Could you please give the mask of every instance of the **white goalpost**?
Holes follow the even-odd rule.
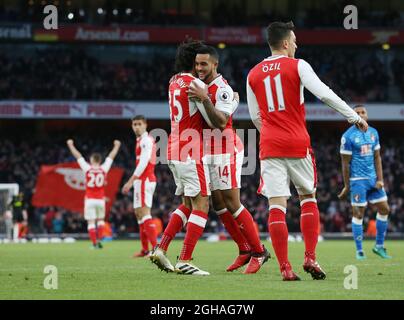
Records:
[[[18,195],[19,191],[19,185],[16,183],[0,183],[0,221],[4,222],[0,224],[0,235],[1,233],[5,234],[6,238],[11,240],[13,237],[13,219],[12,212],[9,207],[13,197],[14,196]]]

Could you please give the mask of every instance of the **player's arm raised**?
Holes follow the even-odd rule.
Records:
[[[357,114],[338,96],[326,85],[322,82],[313,70],[311,66],[305,60],[299,59],[298,66],[298,70],[301,81],[304,87],[306,88],[313,94],[323,102],[344,116],[348,121],[350,123],[356,124],[362,131],[366,131],[368,127],[368,123],[364,120]]]
[[[208,94],[208,90],[206,85],[201,83],[201,81],[193,81],[189,87],[188,94],[191,99],[198,99],[202,104],[206,113],[206,115],[210,121],[206,121],[211,123],[210,126],[215,128],[224,129],[228,121],[230,115],[228,115],[221,111],[217,110],[210,99]],[[207,120],[203,111],[201,112],[200,106],[197,102],[197,106],[201,113],[205,120]]]
[[[81,154],[74,145],[74,141],[72,139],[68,139],[67,142],[66,142],[69,149],[72,154],[77,160],[83,157]]]
[[[134,181],[138,179],[142,175],[148,164],[152,156],[153,148],[153,144],[149,137],[148,139],[143,139],[145,140],[141,142],[141,153],[140,157],[139,162],[134,172],[127,182],[125,184],[122,189],[122,193],[127,194],[133,185]]]
[[[114,160],[120,148],[121,144],[122,143],[118,140],[114,140],[113,145],[114,143],[114,146],[110,153],[109,153],[107,157],[111,159],[112,160]]]

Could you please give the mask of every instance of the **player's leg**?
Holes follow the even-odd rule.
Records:
[[[358,206],[352,205],[352,232],[355,243],[356,251],[356,257],[358,260],[362,260],[366,259],[366,257],[363,248],[363,218],[365,213],[366,207],[367,206]]]
[[[240,229],[238,224],[235,220],[231,212],[227,209],[220,190],[213,190],[211,198],[213,207],[219,218],[229,234],[234,241],[237,245],[239,250],[239,254],[235,261],[225,270],[228,271],[233,271],[243,266],[248,263],[251,257],[251,249],[246,239]]]
[[[157,246],[165,252],[167,251],[171,242],[175,237],[177,233],[181,231],[186,225],[192,210],[191,200],[187,197],[182,197],[182,204],[172,212],[168,225],[165,229],[160,242]]]
[[[262,194],[269,198],[269,206],[268,229],[273,247],[278,260],[279,265],[283,280],[287,281],[300,280],[300,278],[292,271],[292,267],[288,259],[288,230],[286,222],[286,217],[287,200],[290,196],[289,184],[290,182],[288,175],[286,166],[283,159],[273,158],[269,158],[261,161],[261,176],[262,180],[261,189]]]
[[[355,243],[356,249],[356,258],[359,260],[367,259],[363,250],[363,219],[365,212],[367,204],[366,197],[367,190],[366,181],[362,180],[357,181],[351,181],[350,186],[351,199],[352,211],[352,232]]]
[[[144,230],[147,235],[147,238],[153,249],[157,244],[157,231],[156,226],[151,215],[151,209],[153,200],[153,196],[156,186],[156,182],[151,182],[147,178],[142,185],[142,198],[143,206],[141,209],[142,211]]]
[[[177,263],[175,267],[176,272],[183,274],[204,275],[209,275],[209,273],[198,268],[190,263],[196,245],[202,235],[207,222],[209,205],[208,196],[200,194],[196,196],[191,198],[192,208],[193,208],[187,225],[185,237],[180,255]]]
[[[183,164],[181,176],[184,182],[184,195],[191,197],[192,211],[187,224],[186,232],[180,256],[175,268],[177,272],[182,274],[203,275],[209,275],[209,273],[198,268],[190,263],[194,249],[199,239],[202,235],[207,222],[209,205],[209,198],[210,192],[209,185],[210,183],[208,166],[204,163],[196,163],[192,161]]]
[[[317,186],[317,176],[316,165],[314,155],[312,152],[308,152],[305,158],[299,159],[288,159],[287,162],[290,178],[296,189],[299,195],[301,210],[300,225],[305,245],[305,251],[303,268],[306,272],[310,273],[313,279],[318,280],[322,280],[326,278],[326,275],[316,260],[316,250],[320,228],[320,217],[315,194]]]
[[[149,254],[148,247],[148,243],[147,234],[145,233],[143,221],[143,213],[141,208],[143,207],[142,198],[142,181],[139,179],[134,181],[133,188],[133,198],[134,196],[133,202],[134,212],[139,228],[139,235],[142,247],[141,251],[137,253],[134,254],[134,257],[142,257],[147,256],[148,252]]]
[[[171,215],[170,220],[162,236],[160,244],[154,249],[150,256],[151,261],[161,270],[168,272],[174,272],[174,267],[169,260],[166,254],[171,241],[174,239],[176,234],[182,230],[186,225],[192,210],[192,206],[190,198],[184,195],[184,189],[183,182],[181,179],[181,164],[174,162],[169,162],[169,167],[172,172],[176,186],[175,194],[182,197],[182,203]]]
[[[232,238],[237,244],[239,248],[239,255],[236,259],[233,264],[228,267],[226,271],[232,271],[246,264],[250,260],[251,248],[241,230],[237,222],[233,216],[233,213],[241,207],[233,204],[231,206],[238,209],[229,210],[226,205],[223,195],[224,190],[235,189],[238,195],[241,184],[241,174],[243,155],[241,152],[237,159],[238,161],[234,161],[230,154],[221,154],[213,155],[209,167],[212,195],[211,197],[213,206],[221,221]]]
[[[240,189],[228,189],[222,191],[223,198],[227,208],[231,212],[239,227],[239,228],[247,241],[251,249],[251,253],[252,257],[244,273],[256,273],[265,262],[270,258],[270,254],[262,244],[259,235],[254,219],[248,210],[240,202]]]
[[[100,249],[101,248],[103,247],[101,243],[101,242],[103,238],[105,222],[104,223],[105,217],[105,200],[101,200],[97,208],[96,215],[97,213],[96,220],[97,238],[98,240],[97,245]]]
[[[85,200],[84,211],[84,215],[85,219],[87,222],[87,226],[89,237],[92,243],[93,247],[93,248],[97,248],[97,244],[96,223],[96,207],[94,201],[91,199],[87,199]]]
[[[377,208],[378,212],[376,218],[376,243],[372,251],[378,255],[382,258],[388,259],[392,257],[388,255],[384,246],[384,241],[388,226],[388,217],[390,210],[389,206],[386,200],[384,200],[388,198],[385,194],[384,190],[377,190],[377,192],[384,192],[384,195],[378,196],[374,199],[369,199],[370,202],[375,204]]]
[[[161,241],[153,251],[150,256],[151,261],[158,266],[158,268],[164,271],[169,272],[174,271],[174,267],[171,263],[167,257],[167,251],[169,246],[171,242],[175,237],[175,235],[183,229],[186,225],[192,210],[192,206],[190,198],[186,196],[182,197],[183,202],[171,215],[170,220],[162,236]]]
[[[152,249],[157,243],[157,237],[156,230],[153,220],[152,222],[151,211],[149,207],[140,207],[135,209],[135,214],[138,222],[139,228],[139,233],[142,246],[142,250],[140,253],[136,253],[133,257],[143,257],[149,255],[149,242],[152,246]]]

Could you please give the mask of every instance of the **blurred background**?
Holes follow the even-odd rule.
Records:
[[[322,80],[351,105],[362,103],[369,107],[369,124],[378,129],[381,141],[385,184],[391,210],[389,233],[400,238],[404,233],[404,145],[402,141],[404,127],[404,1],[348,1],[246,0],[209,1],[192,0],[90,1],[0,0],[0,183],[17,183],[24,194],[24,207],[27,213],[27,234],[78,234],[86,232],[86,224],[81,214],[58,207],[34,207],[31,202],[40,165],[73,161],[65,145],[65,140],[72,136],[85,156],[96,150],[106,155],[116,137],[124,142],[115,164],[125,170],[124,181],[133,173],[135,139],[130,126],[130,118],[137,114],[144,114],[149,120],[149,129],[161,128],[169,131],[167,95],[168,81],[173,73],[176,46],[188,36],[218,47],[220,56],[219,70],[241,97],[241,103],[235,118],[235,128],[253,128],[245,102],[245,81],[250,68],[270,54],[264,35],[265,27],[272,21],[291,21],[295,22],[298,48],[296,56],[309,62]],[[337,236],[350,231],[351,209],[348,201],[339,201],[337,195],[342,188],[342,181],[339,144],[342,133],[348,128],[348,123],[305,91],[308,126],[316,156],[319,173],[318,197],[323,234],[333,233]],[[158,181],[151,213],[166,226],[171,211],[177,207],[180,199],[174,196],[175,184],[167,165],[157,165],[156,172]],[[120,237],[132,236],[139,231],[132,207],[132,197],[118,193],[108,217],[113,233]],[[254,174],[242,177],[242,201],[254,216],[261,232],[265,232],[268,208],[266,199],[256,194],[259,181],[259,166]],[[58,7],[59,29],[47,30],[43,28],[44,8],[48,3]],[[289,203],[287,218],[291,232],[299,232],[299,206],[295,196]],[[358,10],[358,30],[344,30],[345,5],[355,5]],[[207,232],[222,232],[223,228],[212,211]],[[371,235],[370,225],[375,218],[375,208],[369,206],[364,225]],[[7,217],[0,212],[0,234],[5,234]],[[246,149],[257,147],[250,144]]]

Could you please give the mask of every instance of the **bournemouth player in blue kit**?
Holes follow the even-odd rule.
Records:
[[[352,231],[356,246],[356,258],[359,260],[367,259],[362,247],[363,233],[363,218],[368,201],[376,206],[378,211],[376,219],[376,243],[373,248],[373,252],[381,257],[386,259],[391,258],[386,252],[384,245],[384,240],[388,225],[389,206],[388,206],[386,193],[384,189],[382,165],[379,137],[377,130],[369,126],[366,132],[361,131],[354,125],[347,130],[342,136],[340,153],[341,153],[344,184],[344,188],[338,196],[341,199],[350,194],[351,203],[353,212],[352,223]],[[357,105],[354,109],[363,119],[367,121],[368,117],[366,108],[362,105]]]

